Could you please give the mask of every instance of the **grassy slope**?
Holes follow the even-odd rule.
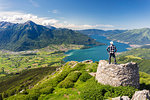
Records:
[[[54,75],[48,75],[43,79],[36,84],[32,89],[24,89],[26,90],[21,93],[16,94],[18,95],[11,96],[8,98],[6,99],[11,100],[15,100],[13,99],[19,100],[17,99],[28,100],[30,97],[30,100],[37,100],[35,99],[42,100],[69,100],[67,99],[74,100],[78,100],[87,99],[91,100],[96,99],[103,99],[115,97],[125,95],[129,96],[131,98],[134,93],[137,89],[136,89],[132,87],[121,87],[123,86],[117,87],[113,87],[105,85],[98,84],[94,77],[91,76],[87,73],[92,72],[96,72],[97,67],[98,63],[86,64],[88,63],[80,63],[73,61],[67,63],[57,71],[56,72]],[[146,89],[150,89],[150,75],[142,72],[140,72],[140,77],[141,89],[145,88]]]
[[[42,79],[46,76],[50,74],[54,71],[55,71],[56,67],[60,67],[64,62],[62,60],[65,56],[63,51],[66,51],[70,49],[79,49],[83,47],[82,45],[65,45],[63,44],[59,46],[57,45],[52,45],[49,47],[38,50],[34,50],[39,52],[34,53],[18,52],[16,56],[16,52],[12,52],[8,51],[0,52],[1,55],[0,60],[0,82],[0,94],[2,93],[3,97],[7,97],[16,93],[17,93],[22,90],[25,89],[33,87],[38,81]],[[1,70],[4,69],[4,71]],[[5,77],[2,77],[3,76]]]
[[[10,77],[4,78],[3,81],[0,82],[0,93],[4,92],[4,95],[2,96],[6,97],[12,95],[13,95],[24,89],[33,87],[36,83],[42,79],[47,75],[51,74],[54,70],[55,72],[56,67],[45,67],[41,68],[37,68],[28,70],[22,72],[18,75],[13,75]]]

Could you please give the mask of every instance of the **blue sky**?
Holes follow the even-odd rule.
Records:
[[[28,20],[32,20],[35,22],[39,24],[46,25],[51,25],[57,27],[75,29],[87,29],[91,28],[104,29],[108,30],[109,29],[130,29],[143,28],[147,27],[150,28],[150,0],[0,0],[0,20],[3,21],[8,21],[18,23],[24,22]]]

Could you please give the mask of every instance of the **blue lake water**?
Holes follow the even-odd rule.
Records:
[[[93,35],[89,37],[93,37],[91,38],[95,39],[99,42],[107,44],[107,45],[93,47],[93,48],[86,49],[74,50],[70,50],[64,54],[67,54],[68,56],[64,58],[64,60],[65,62],[70,61],[76,61],[91,60],[96,61],[108,59],[108,54],[106,50],[106,49],[110,43],[111,40],[108,40],[106,37],[97,35]],[[126,47],[127,48],[131,47],[127,44],[116,42],[114,42],[114,44],[117,48],[118,51],[116,52],[120,52],[127,51]]]

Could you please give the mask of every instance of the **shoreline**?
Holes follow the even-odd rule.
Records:
[[[139,48],[143,46],[144,45],[133,44],[128,45],[132,48],[125,48],[129,50],[136,48]]]
[[[127,44],[131,47],[125,49],[130,50],[134,48],[139,48],[145,45],[150,45],[150,44],[138,45],[140,44],[130,44],[130,42],[126,42],[119,40],[115,39],[111,39],[108,37],[106,37],[107,39],[121,43]]]

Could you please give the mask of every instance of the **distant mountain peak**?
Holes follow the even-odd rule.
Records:
[[[36,25],[36,23],[30,20],[28,20],[28,21],[23,24],[25,25]]]
[[[0,24],[0,28],[7,28],[12,26],[16,24],[4,21],[1,21]]]
[[[38,49],[43,48],[48,46],[52,44],[58,44],[58,45],[63,44],[67,44],[84,45],[103,45],[103,44],[98,42],[91,38],[85,35],[79,33],[72,30],[66,29],[59,29],[53,30],[51,30],[56,28],[54,27],[49,27],[49,29],[45,26],[39,25],[30,20],[24,23],[18,24],[16,24],[8,22],[1,22],[0,25],[0,49],[10,50],[15,51],[20,51]]]

